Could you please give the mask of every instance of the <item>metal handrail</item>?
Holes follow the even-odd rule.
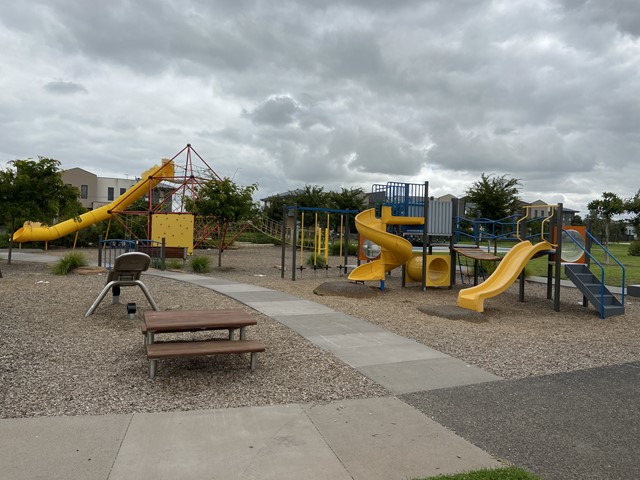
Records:
[[[116,257],[123,253],[127,253],[135,250],[136,240],[115,239],[99,240],[99,252],[98,265],[103,266],[109,270],[111,269]]]
[[[516,235],[519,240],[523,240],[520,235],[520,223],[529,217],[529,210],[533,208],[547,208],[551,209],[552,213],[546,217],[538,217],[534,220],[542,219],[541,225],[540,238],[542,240],[544,240],[544,230],[545,224],[549,222],[556,214],[558,205],[535,205],[533,206],[524,206],[525,214],[522,218],[518,220],[516,227]],[[533,234],[530,238],[537,236],[537,234]]]
[[[605,270],[603,265],[578,241],[574,237],[567,229],[562,233],[566,233],[569,238],[589,257],[589,259],[596,263],[601,270],[600,306],[600,317],[603,318],[604,314],[604,302],[605,280]],[[625,295],[625,280],[626,270],[623,264],[607,249],[587,230],[585,234],[611,258],[622,268],[621,302],[624,307]]]

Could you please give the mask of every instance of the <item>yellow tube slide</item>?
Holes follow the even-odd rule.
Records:
[[[403,264],[412,257],[412,244],[404,238],[386,231],[386,226],[390,224],[405,225],[419,225],[424,223],[424,219],[419,217],[395,217],[391,215],[391,207],[382,207],[382,218],[376,218],[374,209],[365,210],[357,215],[355,221],[358,233],[381,247],[380,258],[361,265],[354,269],[347,278],[352,281],[383,281],[387,272]]]
[[[49,227],[36,222],[25,222],[22,228],[18,229],[13,236],[13,241],[20,243],[36,241],[51,241],[88,227],[96,223],[104,221],[112,217],[114,211],[121,211],[125,209],[138,199],[141,198],[160,182],[163,177],[174,177],[174,165],[172,161],[163,159],[162,164],[151,168],[143,173],[141,180],[123,194],[109,204],[81,215],[77,218],[70,219]]]
[[[484,300],[498,295],[504,292],[516,279],[528,263],[537,253],[552,250],[553,247],[549,242],[543,241],[534,245],[529,241],[524,241],[519,243],[509,250],[496,269],[488,279],[479,285],[470,288],[464,289],[459,292],[457,304],[461,307],[479,312],[484,312]]]

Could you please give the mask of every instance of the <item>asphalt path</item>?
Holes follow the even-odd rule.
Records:
[[[546,480],[561,480],[576,479],[587,480],[640,479],[640,362],[630,363],[552,375],[494,382],[407,394],[400,398],[483,449],[537,474]]]

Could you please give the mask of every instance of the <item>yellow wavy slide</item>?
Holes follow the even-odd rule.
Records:
[[[20,243],[36,241],[51,241],[88,227],[96,223],[109,219],[115,212],[124,210],[138,199],[142,197],[165,178],[174,176],[174,166],[173,161],[163,159],[162,164],[151,168],[143,173],[140,181],[112,202],[102,207],[85,213],[76,218],[70,219],[51,226],[47,226],[37,222],[25,222],[22,228],[18,229],[13,236],[13,241]]]
[[[352,281],[384,281],[387,272],[403,264],[411,258],[412,252],[412,244],[404,238],[386,231],[386,227],[391,224],[400,225],[419,225],[424,223],[424,219],[419,217],[410,217],[392,216],[390,207],[382,207],[381,218],[376,218],[374,209],[365,210],[357,215],[355,219],[356,227],[360,235],[365,237],[381,247],[380,258],[361,265],[354,269],[347,278]]]
[[[552,250],[553,246],[549,243],[545,241],[533,244],[529,241],[522,241],[509,250],[496,269],[490,277],[482,283],[476,286],[470,288],[464,289],[459,292],[457,305],[461,307],[479,312],[484,312],[484,300],[498,295],[504,292],[516,279],[528,263],[537,253]]]

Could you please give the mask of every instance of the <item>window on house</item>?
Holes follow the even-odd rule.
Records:
[[[126,188],[120,188],[120,195],[122,195],[126,192]]]
[[[113,201],[114,199],[114,187],[108,187],[108,191],[107,196],[108,201]]]
[[[87,199],[88,197],[88,185],[81,185],[81,199]]]

